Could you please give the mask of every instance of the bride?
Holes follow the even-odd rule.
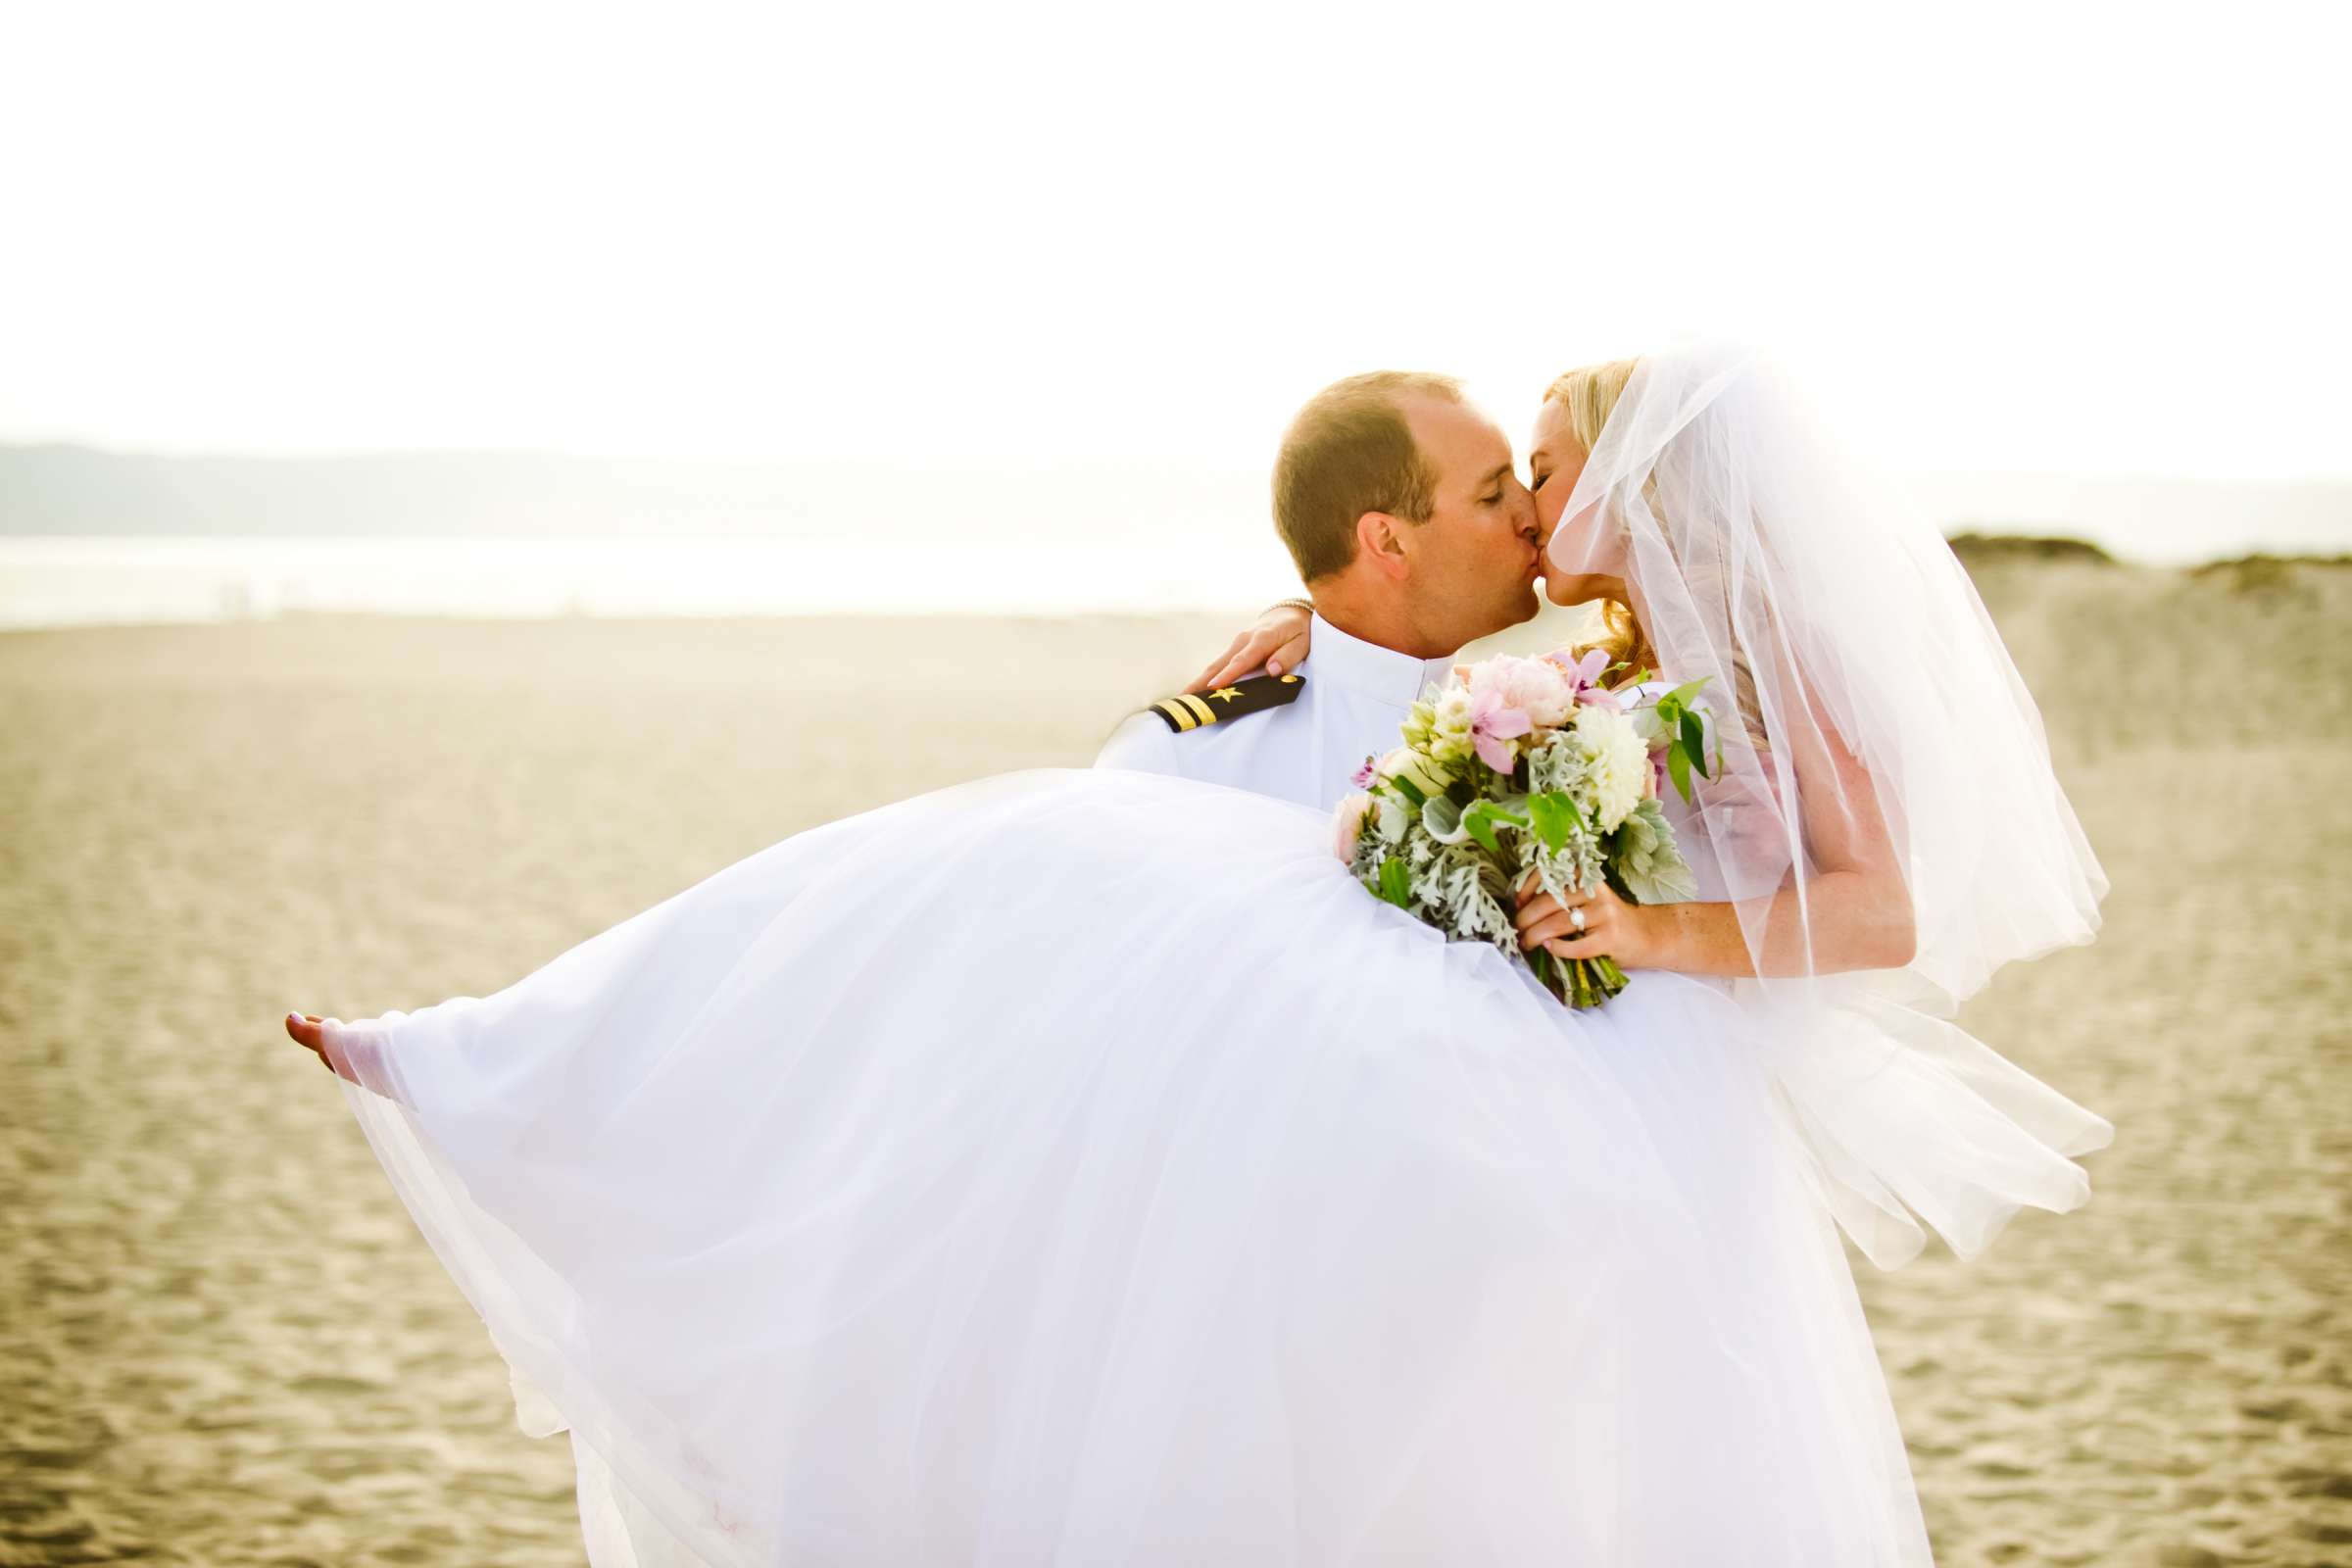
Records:
[[[1971,1256],[2022,1206],[2071,1210],[2089,1196],[2079,1164],[2113,1129],[1947,1021],[1999,964],[2091,937],[2105,881],[2051,770],[2037,713],[1966,577],[1938,536],[1827,443],[1787,387],[1738,354],[1671,353],[1562,379],[1545,402],[1532,460],[1555,601],[1616,600],[1640,661],[1673,681],[1707,680],[1710,774],[1664,801],[1701,888],[1689,906],[1527,903],[1521,941],[1617,956],[1634,977],[1605,1006],[1572,1012],[1494,946],[1446,940],[1349,880],[1318,812],[1217,785],[1113,768],[1019,772],[942,791],[792,836],[587,940],[503,990],[351,1023],[290,1014],[288,1030],[329,1062],[396,1189],[510,1363],[526,1431],[572,1431],[584,1534],[596,1568],[793,1563],[1924,1565],[1932,1558],[1901,1437],[1838,1234],[1889,1268],[1938,1234]]]

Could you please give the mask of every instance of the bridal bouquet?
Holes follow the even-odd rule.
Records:
[[[1696,886],[1662,811],[1658,792],[1669,778],[1689,800],[1690,772],[1706,773],[1702,725],[1688,702],[1704,681],[1690,682],[1643,703],[1623,699],[1597,684],[1613,667],[1598,650],[1578,661],[1561,652],[1531,660],[1504,656],[1455,668],[1446,684],[1424,693],[1402,724],[1402,745],[1364,763],[1335,814],[1335,851],[1367,890],[1457,939],[1484,940],[1524,960],[1554,995],[1575,1007],[1596,1005],[1623,988],[1627,977],[1609,956],[1561,960],[1543,948],[1521,953],[1514,917],[1516,891],[1531,879],[1553,896],[1607,885],[1631,903],[1655,904],[1691,898]]]

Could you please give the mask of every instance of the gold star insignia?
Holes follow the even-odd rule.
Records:
[[[1216,689],[1207,695],[1213,699],[1228,702],[1238,699],[1242,695],[1238,688],[1227,686]]]

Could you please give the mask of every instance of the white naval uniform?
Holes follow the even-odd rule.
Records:
[[[1317,614],[1312,617],[1309,655],[1299,667],[1303,688],[1295,702],[1177,733],[1151,709],[1132,715],[1111,734],[1094,763],[1207,780],[1326,809],[1352,788],[1351,777],[1367,756],[1383,754],[1400,743],[1400,725],[1410,706],[1427,687],[1446,680],[1455,659],[1419,659],[1353,637]]]

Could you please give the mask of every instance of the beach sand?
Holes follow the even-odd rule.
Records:
[[[1121,711],[1183,681],[1241,624],[1241,616],[1119,620],[483,622],[306,616],[220,625],[0,634],[0,1563],[558,1565],[581,1562],[568,1446],[517,1432],[502,1365],[473,1314],[412,1227],[326,1074],[281,1033],[288,1006],[350,1018],[500,988],[575,943],[795,830],[953,781],[1026,765],[1081,765]],[[2074,1215],[2024,1214],[1972,1265],[1941,1249],[1889,1275],[1854,1258],[1943,1564],[2352,1563],[2352,1095],[2346,867],[2352,864],[2352,569],[2259,563],[2193,573],[2017,555],[1976,563],[1984,594],[2044,709],[2062,774],[2114,881],[2101,941],[2004,972],[1963,1019],[1997,1049],[2118,1125],[2116,1145],[2087,1158],[2095,1196]]]

